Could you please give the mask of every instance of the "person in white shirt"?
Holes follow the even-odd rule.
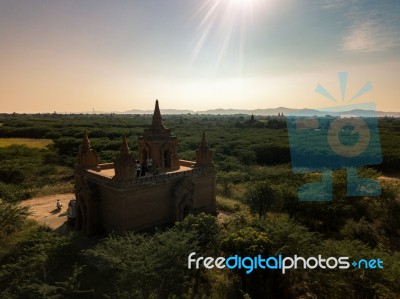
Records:
[[[60,200],[57,200],[56,204],[56,208],[59,210],[63,209],[62,208],[62,202],[61,204]]]
[[[137,177],[141,176],[140,175],[141,169],[141,165],[139,160],[137,160],[136,163],[136,169]]]
[[[152,170],[152,159],[149,157],[146,162],[147,170],[150,171]]]

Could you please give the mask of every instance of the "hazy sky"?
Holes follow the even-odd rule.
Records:
[[[369,80],[374,89],[352,103],[375,101],[379,110],[400,112],[400,1],[338,0],[107,0],[0,0],[0,112],[49,112],[108,111],[124,111],[132,109],[153,109],[155,99],[159,99],[161,108],[202,110],[218,108],[273,108],[281,106],[296,108],[315,108],[330,107],[333,103],[314,91],[320,83],[343,105],[337,72],[345,71],[349,72],[345,101],[349,99]]]

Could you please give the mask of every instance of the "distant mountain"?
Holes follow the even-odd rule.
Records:
[[[166,115],[181,114],[195,114],[218,115],[250,115],[252,114],[262,116],[275,115],[279,114],[301,116],[323,116],[327,115],[336,116],[345,114],[351,116],[373,117],[377,115],[380,117],[400,117],[400,112],[388,112],[368,110],[356,109],[345,111],[336,111],[336,112],[312,109],[305,108],[303,109],[295,109],[283,107],[277,107],[279,108],[257,109],[251,109],[247,110],[243,109],[213,109],[201,111],[173,109],[160,109],[162,114]],[[122,112],[105,112],[95,111],[96,114],[110,113],[121,114],[153,114],[154,110],[143,110],[133,109]],[[94,112],[86,112],[90,114]]]
[[[350,115],[366,117],[373,117],[377,115],[380,117],[388,116],[389,117],[400,117],[400,112],[387,112],[370,110],[354,109],[346,111],[341,111],[335,112],[304,108],[305,109],[296,109],[281,107],[277,108],[261,109],[248,110],[230,109],[218,109],[202,111],[195,112],[201,114],[219,114],[223,115],[236,114],[246,114],[263,115],[261,116],[284,114],[284,115],[307,116],[323,116],[327,115],[336,116],[345,114]]]
[[[197,112],[190,110],[169,109],[160,109],[162,114],[168,115],[169,114],[196,114]],[[154,110],[141,110],[134,109],[126,111],[122,112],[119,112],[119,114],[153,114]]]
[[[203,111],[199,111],[196,113],[203,114],[210,114],[214,115],[217,114],[224,115],[241,114],[245,114],[249,115],[250,114],[267,116],[268,115],[276,115],[280,114],[289,115],[308,116],[317,115],[321,113],[317,110],[311,109],[304,108],[306,109],[294,109],[282,107],[278,107],[280,108],[258,109],[249,110],[235,109],[216,109]]]

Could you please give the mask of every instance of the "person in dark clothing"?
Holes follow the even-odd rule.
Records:
[[[153,172],[153,175],[158,175],[159,173],[159,167],[157,164]]]
[[[136,163],[136,169],[137,177],[141,176],[140,175],[141,169],[140,161],[137,160]]]
[[[143,162],[141,166],[141,176],[145,176],[146,174],[146,164]]]

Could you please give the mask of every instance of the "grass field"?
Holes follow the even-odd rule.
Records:
[[[20,138],[0,138],[0,147],[6,147],[12,145],[25,145],[30,148],[44,148],[48,145],[52,143],[52,140],[48,139],[40,139]]]

